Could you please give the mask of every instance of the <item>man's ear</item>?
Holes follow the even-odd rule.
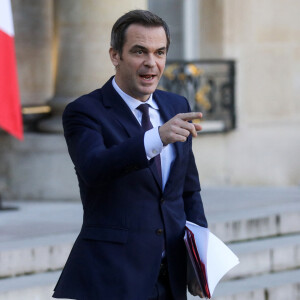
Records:
[[[110,58],[114,66],[117,67],[119,64],[120,59],[119,52],[114,49],[111,47],[109,50]]]

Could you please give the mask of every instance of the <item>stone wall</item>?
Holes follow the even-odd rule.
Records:
[[[300,185],[300,162],[299,158],[300,140],[300,95],[300,43],[299,36],[300,20],[297,13],[300,8],[300,2],[296,0],[283,1],[265,0],[243,1],[235,0],[223,1],[219,0],[211,1],[203,0],[200,15],[204,17],[201,22],[202,43],[201,48],[202,58],[210,58],[219,53],[222,57],[236,60],[236,69],[237,129],[230,133],[200,136],[194,142],[195,155],[203,185],[229,184],[238,185]]]

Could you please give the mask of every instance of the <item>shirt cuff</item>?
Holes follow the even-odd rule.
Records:
[[[158,129],[160,127],[155,127],[145,132],[144,139],[144,146],[148,161],[149,160],[161,153],[163,149],[163,144],[160,137]]]

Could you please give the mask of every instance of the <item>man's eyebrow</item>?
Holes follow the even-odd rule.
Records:
[[[141,45],[136,45],[132,46],[130,50],[138,49],[145,50],[149,50],[147,48]]]
[[[140,49],[146,51],[148,51],[148,48],[144,47],[145,46],[139,45],[137,45],[139,44],[132,46],[130,50],[133,51],[131,50]],[[166,47],[164,46],[159,48],[155,51],[161,51],[166,50]]]

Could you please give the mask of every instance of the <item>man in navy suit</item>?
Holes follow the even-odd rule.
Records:
[[[186,299],[187,275],[186,251],[183,241],[185,222],[189,220],[207,228],[200,192],[200,184],[192,150],[192,136],[196,136],[202,126],[188,122],[202,117],[201,113],[191,112],[187,100],[181,96],[156,89],[165,66],[170,37],[168,26],[162,19],[148,11],[136,10],[131,11],[119,18],[112,28],[110,57],[117,73],[101,88],[79,98],[66,107],[63,117],[64,132],[69,151],[78,178],[84,213],[82,228],[55,289],[53,297],[83,300],[181,300]]]

